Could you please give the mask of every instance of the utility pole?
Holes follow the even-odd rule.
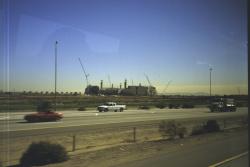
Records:
[[[240,96],[240,88],[238,86],[237,91],[238,89],[238,93]]]
[[[210,70],[210,99],[211,97],[211,78],[212,68],[208,69]]]
[[[58,41],[55,41],[55,103],[54,110],[56,111],[57,96],[57,49]]]

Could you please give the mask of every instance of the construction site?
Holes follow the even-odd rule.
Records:
[[[146,78],[149,85],[150,86],[145,86],[141,85],[141,83],[138,85],[130,85],[130,87],[127,83],[127,79],[125,79],[123,87],[121,83],[119,88],[115,88],[111,82],[109,75],[108,78],[110,87],[104,87],[104,83],[102,79],[100,82],[100,86],[96,85],[93,85],[89,84],[89,79],[88,81],[89,74],[87,74],[82,62],[80,58],[78,58],[79,61],[84,75],[86,80],[87,86],[85,89],[84,94],[87,95],[112,95],[131,96],[153,96],[157,94],[156,88],[153,86],[152,85],[150,81],[148,76],[145,74],[144,74]]]
[[[121,83],[119,88],[117,88],[113,87],[113,83],[111,87],[106,87],[106,89],[103,85],[103,80],[101,80],[100,85],[100,87],[96,85],[88,85],[85,90],[84,94],[89,95],[116,95],[133,96],[151,96],[156,95],[156,88],[152,86],[142,86],[141,84],[134,86],[127,86],[127,80],[125,79],[123,88]]]

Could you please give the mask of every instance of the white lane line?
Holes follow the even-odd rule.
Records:
[[[248,154],[248,151],[245,152],[240,154],[229,158],[215,164],[208,166],[211,167],[217,167],[228,162],[232,161],[241,157]]]
[[[18,130],[20,129],[14,130],[7,130],[3,129],[5,130],[0,130],[0,132],[6,132],[21,131],[36,130],[38,130],[47,129],[61,127],[59,128],[64,127],[68,127],[66,126],[56,126],[54,127],[49,127],[35,128],[28,128],[22,129]],[[64,122],[61,121],[59,122],[41,122],[27,123],[28,124],[33,124],[30,126],[35,125],[45,125],[56,124],[60,124]]]
[[[55,124],[64,123],[62,121],[58,122],[35,122],[31,124],[36,124],[37,126],[37,124],[41,125],[42,123],[42,125],[47,124]],[[27,124],[29,124],[28,122]]]
[[[84,123],[83,125],[82,121],[79,125],[79,122],[74,122],[73,125],[70,122],[71,126],[70,124],[69,126],[67,121],[54,122],[50,122],[34,123],[37,124],[45,124],[62,123],[66,123],[66,125],[60,126],[63,124],[56,124],[59,125],[59,126],[47,127],[38,127],[34,128],[30,123],[30,127],[32,128],[22,128],[10,131],[19,131],[44,129],[58,128],[71,127],[75,127],[85,125],[95,125],[100,124],[117,123],[132,122],[156,120],[167,119],[173,119],[192,118],[202,118],[206,117],[206,114],[198,115],[194,115],[190,117],[190,114],[181,114],[179,113],[174,116],[172,114],[171,116],[166,113],[167,114],[162,115],[152,114],[149,112],[150,113],[143,115],[133,115],[133,117],[124,117],[127,119],[123,119],[119,121],[116,121],[118,120],[114,118],[118,117],[116,116],[120,116],[120,114],[116,115],[105,115],[108,113],[103,114],[99,113],[95,113],[99,115],[99,117],[97,115],[96,120],[97,118],[101,118],[97,120],[99,120],[104,117],[101,116],[106,116],[111,117],[112,120],[109,119],[103,122],[103,121],[100,123],[92,123],[94,122],[88,123]],[[216,115],[210,115],[211,118],[216,117]],[[0,132],[4,132],[5,131],[1,131],[0,129]],[[150,117],[147,116],[149,116],[148,114],[150,114]],[[115,122],[114,119],[116,120]]]
[[[77,121],[77,124],[65,125],[50,127],[36,127],[20,129],[13,130],[9,130],[8,132],[13,131],[20,131],[37,130],[47,129],[62,128],[67,128],[83,126],[90,125],[97,125],[113,123],[123,123],[132,122],[149,121],[154,121],[162,119],[166,119],[166,118],[162,118],[162,116],[148,117],[144,118],[146,117],[139,116],[141,117],[131,117],[118,121],[114,122],[113,118],[111,119],[106,119],[105,122],[89,123],[80,123],[80,125]],[[167,118],[169,120],[173,119],[177,119],[186,118],[185,116],[177,116],[179,117],[171,118]],[[54,123],[52,122],[44,122],[40,123],[34,123],[36,124],[40,124],[40,125],[44,123]],[[1,132],[7,132],[5,131],[0,131]],[[61,123],[63,122],[61,121],[60,121]],[[53,122],[56,123],[58,122]]]
[[[0,120],[4,120],[9,119],[11,118],[8,116],[4,117],[0,117]]]
[[[36,128],[27,128],[23,129],[9,130],[8,131],[4,130],[0,130],[0,132],[9,132],[22,131],[37,130],[51,129],[60,128],[67,128],[76,127],[88,125],[100,125],[104,123],[100,123],[92,124],[87,123],[87,124],[70,125],[61,126],[51,127],[46,127],[38,128],[40,127]],[[124,123],[122,122],[116,122],[119,123]],[[110,123],[114,123],[112,122],[107,122]]]

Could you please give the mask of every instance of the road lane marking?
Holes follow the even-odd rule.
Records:
[[[190,114],[190,115],[194,114],[198,112],[202,115],[224,115],[239,115],[244,114],[247,108],[243,108],[242,112],[223,113],[213,113],[206,111],[208,112],[204,112],[204,109],[206,108],[198,108],[196,109],[183,109],[179,110],[167,109],[162,110],[160,109],[152,109],[151,111],[145,110],[128,110],[125,112],[117,114],[112,113],[114,112],[104,113],[99,113],[97,111],[93,111],[86,113],[87,112],[81,113],[80,113],[76,111],[73,113],[69,113],[65,114],[65,118],[80,117],[78,116],[84,117],[91,116],[96,113],[99,115],[105,115],[112,116],[117,115],[117,116],[121,114],[128,115],[136,115],[141,113],[146,114],[147,112],[147,114],[160,113],[170,114],[171,113],[179,114],[183,114],[184,111],[186,115]],[[15,117],[15,116],[19,116],[24,114],[26,113],[19,114],[21,113],[16,114],[11,112],[12,117],[7,119],[12,120],[20,119],[19,117]],[[1,112],[0,115],[1,113],[0,120],[1,121],[7,120],[4,118],[1,118],[1,116],[4,117],[4,114],[3,116]]]
[[[90,125],[105,124],[112,123],[121,123],[133,121],[132,122],[148,121],[152,120],[153,121],[158,120],[162,120],[163,118],[161,115],[154,115],[154,117],[147,117],[143,116],[137,117],[129,117],[125,119],[118,121],[117,120],[114,122],[113,118],[111,119],[107,119],[105,120],[106,122],[90,124],[91,123],[84,123],[84,124],[76,122],[78,124],[72,125],[67,125],[52,127],[41,127],[33,128],[35,127],[29,128],[12,130],[13,131],[32,130],[43,129],[56,128],[67,127],[71,127],[75,126],[75,127],[79,126]],[[180,119],[187,118],[184,114],[184,116],[177,115],[179,116],[174,118],[175,119]],[[37,124],[53,124],[53,122],[43,122],[41,123],[34,123]],[[192,117],[193,119],[197,118],[201,118],[204,116],[194,116]],[[174,119],[170,117],[166,118],[163,119],[165,120],[165,119],[169,120]],[[57,123],[67,123],[62,120],[61,121]],[[100,116],[99,118],[101,119]],[[0,131],[3,132],[5,131]],[[98,118],[97,116],[96,118]],[[55,121],[54,123],[56,123]]]
[[[241,157],[249,153],[248,152],[248,151],[245,152],[237,155],[224,160],[215,164],[208,166],[209,167],[217,167],[228,162],[232,161]]]
[[[63,121],[58,122],[60,121],[56,122],[33,122],[33,124],[34,124],[38,125],[36,124],[41,125],[52,124],[56,124],[63,123]],[[29,124],[28,121],[27,123]],[[25,121],[25,123],[26,123],[26,122]]]
[[[4,120],[9,119],[11,118],[8,116],[4,117],[0,117],[0,120]]]
[[[64,122],[62,121],[58,122],[33,122],[32,125],[45,125],[56,124],[60,124]],[[56,127],[51,127],[37,128],[30,128],[20,129],[20,131],[26,131],[27,129],[27,131],[30,130],[38,130],[50,128],[55,128],[60,127],[62,126],[58,126]],[[0,130],[0,132],[12,132],[19,131],[18,129],[16,130],[10,130],[11,128],[7,130],[6,129],[2,130]],[[27,122],[27,124],[31,124],[29,123]]]
[[[116,122],[112,122],[115,120],[106,120],[106,122],[105,123],[101,122],[103,123],[99,123],[89,124],[89,123],[74,125],[65,125],[53,127],[36,127],[21,129],[11,130],[5,131],[7,130],[0,130],[0,132],[11,132],[22,131],[39,130],[49,129],[62,128],[69,128],[76,127],[92,125],[100,125],[104,124],[117,123],[131,123],[127,121],[131,121],[131,118],[126,118],[130,120],[125,120]],[[148,120],[144,120],[141,122],[148,121],[158,121],[158,119],[152,119],[148,118]],[[132,120],[137,120],[138,118],[139,117],[136,117],[132,118]],[[142,121],[132,121],[132,123],[140,122]],[[43,123],[38,123],[41,124]],[[62,122],[61,120],[60,122]],[[37,124],[36,122],[35,124]]]
[[[188,119],[192,119],[203,118],[208,119],[216,117],[216,118],[220,119],[222,117],[219,115],[209,115],[209,116],[205,114],[199,115],[194,115],[190,116],[190,114],[184,114],[179,113],[170,116],[168,113],[160,114],[153,114],[149,112],[146,113],[148,114],[138,115],[140,114],[133,115],[135,114],[128,115],[134,117],[124,117],[126,118],[118,121],[117,120],[116,118],[122,118],[120,117],[125,115],[116,114],[112,115],[105,115],[108,113],[103,114],[99,113],[95,113],[99,115],[94,118],[93,115],[89,117],[92,117],[97,120],[102,121],[101,123],[95,123],[87,121],[89,123],[83,123],[78,121],[78,119],[82,119],[82,117],[68,117],[71,118],[75,118],[73,119],[77,121],[72,122],[68,122],[66,118],[63,122],[63,120],[57,123],[65,123],[63,124],[65,125],[59,124],[63,126],[53,126],[47,127],[49,126],[41,127],[35,127],[31,125],[31,128],[23,127],[19,129],[11,130],[12,131],[17,131],[34,130],[51,129],[56,128],[75,127],[83,126],[88,125],[96,125],[101,124],[118,123],[132,122],[151,121],[163,120],[180,119],[184,119],[184,118]],[[50,124],[54,122],[49,122],[46,124]],[[1,130],[0,131],[1,132],[5,132],[7,131]],[[40,124],[45,124],[45,122],[41,123],[37,123]],[[169,116],[167,117],[165,119],[165,116]],[[13,126],[15,125],[14,123]]]

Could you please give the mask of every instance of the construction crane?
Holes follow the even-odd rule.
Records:
[[[78,58],[79,61],[81,66],[86,79],[87,85],[88,87],[89,85],[89,83],[88,78],[89,74],[87,74],[84,68],[80,58]]]
[[[150,81],[148,76],[144,73],[145,76],[147,80],[149,85],[148,90],[149,95],[152,96],[153,94],[152,89],[153,87]]]
[[[152,87],[152,85],[150,81],[148,76],[145,74],[144,74],[147,80],[150,87]]]
[[[167,84],[164,90],[163,89],[163,94],[165,94],[165,92],[169,86],[172,81],[170,80]]]

